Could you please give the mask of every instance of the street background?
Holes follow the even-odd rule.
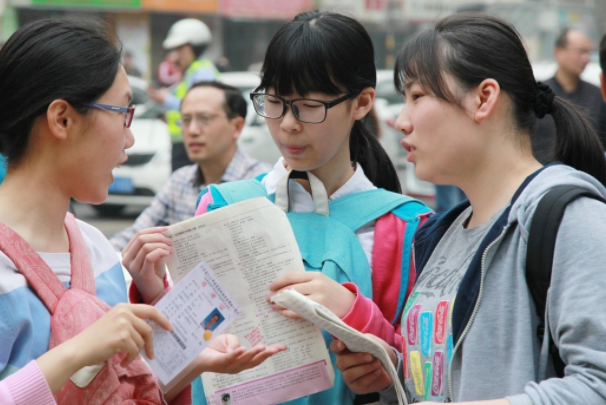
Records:
[[[136,166],[143,172],[153,173],[144,164],[163,164],[161,177],[154,174],[149,186],[135,185],[139,200],[132,205],[126,196],[112,196],[120,205],[91,206],[75,203],[73,207],[76,216],[98,227],[108,237],[117,231],[130,225],[170,175],[166,158],[170,145],[164,125],[146,98],[146,86],[157,86],[157,68],[167,54],[161,45],[171,25],[182,18],[193,17],[205,21],[214,36],[206,55],[217,63],[228,61],[223,70],[239,73],[257,74],[268,43],[279,27],[302,11],[318,9],[344,13],[361,21],[373,39],[376,52],[376,64],[384,80],[378,80],[378,96],[384,100],[377,105],[383,142],[398,171],[405,192],[422,198],[431,205],[433,201],[432,186],[416,180],[398,144],[399,134],[394,134],[393,121],[401,106],[401,99],[393,90],[391,73],[398,50],[411,34],[432,24],[437,20],[457,11],[481,11],[504,18],[513,23],[523,36],[538,79],[547,78],[554,73],[553,50],[555,39],[563,28],[582,29],[596,45],[606,29],[606,0],[0,0],[0,45],[21,25],[40,18],[67,15],[98,17],[113,27],[123,44],[123,51],[131,54],[134,66],[142,78],[132,78],[131,86],[143,95],[137,110],[148,114],[136,116],[133,126],[136,142],[129,154],[134,179]],[[274,157],[255,156],[255,151],[266,152],[271,140],[262,122],[249,124],[245,141],[249,143],[246,152],[259,159],[273,163]],[[586,80],[597,84],[597,53],[593,53]],[[227,80],[247,93],[255,86],[253,82],[241,86]],[[237,74],[228,80],[236,80]],[[541,78],[537,72],[544,72]]]

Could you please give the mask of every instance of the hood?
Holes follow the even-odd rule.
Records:
[[[590,175],[560,163],[551,163],[527,178],[525,182],[513,198],[513,203],[509,212],[508,219],[508,224],[516,222],[520,223],[524,228],[528,229],[535,209],[542,196],[554,187],[562,185],[572,185],[581,187],[606,199],[606,188],[596,179]]]

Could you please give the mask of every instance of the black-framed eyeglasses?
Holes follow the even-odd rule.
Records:
[[[87,106],[100,109],[121,113],[125,114],[125,127],[129,129],[132,122],[134,116],[135,106],[131,106],[125,107],[99,103],[86,103]]]
[[[350,93],[331,101],[303,98],[288,100],[280,96],[257,92],[252,92],[250,95],[254,108],[259,115],[266,118],[275,119],[281,118],[285,115],[287,106],[290,106],[295,117],[300,121],[305,123],[316,124],[323,122],[326,118],[328,109],[333,107],[354,96],[357,93]]]

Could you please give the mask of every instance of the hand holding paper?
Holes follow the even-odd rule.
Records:
[[[317,303],[294,290],[286,290],[272,297],[273,302],[283,307],[290,309],[309,321],[317,325],[342,341],[347,346],[350,351],[355,352],[370,353],[381,362],[394,384],[400,405],[408,405],[396,371],[388,354],[383,346],[367,336],[345,324],[340,318],[323,306]]]
[[[312,300],[321,304],[342,319],[350,310],[356,298],[354,294],[337,282],[320,272],[290,272],[279,277],[270,284],[270,291],[278,293],[282,290],[287,289],[293,289]],[[273,305],[273,309],[280,311],[282,315],[288,318],[300,318],[300,316],[293,311]],[[272,297],[268,297],[269,303]]]
[[[350,389],[357,394],[366,394],[381,391],[392,385],[392,380],[388,373],[380,361],[368,353],[353,352],[348,349],[342,341],[335,339],[331,344],[330,349],[337,355],[336,366],[341,372],[344,380]],[[391,348],[387,352],[395,356]],[[366,334],[369,338],[374,336]],[[382,342],[386,345],[388,343]],[[375,337],[379,341],[380,339]]]

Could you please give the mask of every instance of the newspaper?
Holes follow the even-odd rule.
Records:
[[[167,331],[154,322],[149,321],[151,326],[154,339],[154,359],[147,358],[143,349],[142,355],[158,377],[163,386],[169,386],[173,381],[200,353],[217,336],[223,332],[240,314],[239,308],[221,286],[212,272],[203,262],[181,280],[181,283],[173,288],[156,303],[155,307],[168,318],[174,328],[171,332]]]
[[[399,405],[408,405],[408,403],[398,376],[397,372],[384,348],[377,342],[346,324],[337,316],[325,307],[308,298],[294,290],[286,290],[272,297],[272,301],[281,306],[289,309],[300,315],[304,318],[324,329],[340,340],[344,342],[347,347],[350,351],[370,353],[376,358],[380,360],[394,384]]]
[[[287,344],[288,350],[274,355],[259,366],[235,375],[208,373],[202,375],[207,401],[210,405],[273,404],[284,402],[331,388],[334,383],[334,370],[320,329],[307,321],[286,319],[272,309],[266,301],[270,283],[280,275],[293,271],[305,271],[295,238],[285,213],[265,198],[259,197],[228,206],[168,227],[167,236],[172,239],[175,253],[166,259],[170,274],[176,285],[194,266],[203,261],[213,270],[220,282],[242,310],[242,315],[224,332],[236,334],[243,345],[250,348],[258,344],[269,345],[279,343]]]

